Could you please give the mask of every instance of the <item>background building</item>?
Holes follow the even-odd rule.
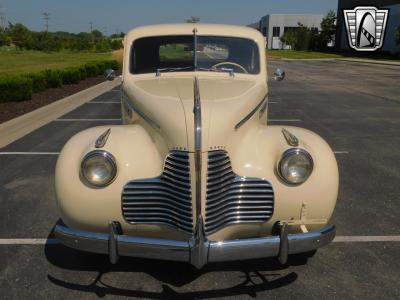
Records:
[[[320,30],[320,24],[324,15],[315,15],[293,14],[272,14],[262,17],[259,23],[259,29],[263,34],[266,37],[268,49],[287,49],[289,46],[284,45],[280,40],[280,38],[287,30],[292,29],[298,27],[298,22],[309,28],[315,28],[315,30]]]
[[[376,1],[356,0],[338,0],[337,21],[336,44],[338,50],[350,50],[348,43],[347,32],[345,26],[345,22],[343,14],[343,9],[352,9],[357,6],[374,6],[378,8],[389,8],[389,15],[387,21],[387,25],[386,29],[383,43],[383,47],[379,51],[385,51],[393,53],[400,53],[400,45],[396,45],[396,41],[395,34],[396,27],[400,27],[400,0],[380,0]]]
[[[248,25],[247,26],[255,29],[260,30],[260,22],[256,22]]]

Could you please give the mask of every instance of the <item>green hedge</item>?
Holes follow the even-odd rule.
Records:
[[[32,79],[25,76],[9,76],[5,77],[0,77],[0,102],[13,101],[20,101],[27,100],[31,99],[32,95]]]
[[[83,80],[87,78],[88,77],[87,74],[86,70],[84,66],[80,66],[82,67],[79,67],[80,76],[81,80]]]
[[[98,75],[99,75],[99,68],[97,63],[93,62],[92,62],[84,65],[86,71],[87,77],[94,77]]]
[[[118,70],[122,68],[122,65],[116,60],[110,60],[109,63],[109,67],[113,69],[114,70]]]
[[[27,78],[31,79],[32,81],[33,92],[35,93],[43,91],[47,88],[47,79],[45,74],[43,73],[45,72],[41,72],[37,73],[33,73],[27,74]]]
[[[59,70],[46,70],[42,72],[46,75],[47,88],[57,88],[62,87],[63,81],[62,72]]]
[[[61,71],[62,75],[63,84],[76,84],[80,82],[81,78],[81,74],[80,69],[76,67],[77,68],[67,68]]]
[[[32,93],[41,92],[48,88],[57,88],[62,87],[63,84],[76,84],[87,78],[105,74],[105,70],[111,68],[115,70],[121,69],[118,61],[112,60],[107,60],[105,61],[93,61],[79,67],[71,67],[61,70],[45,70],[41,72],[35,73],[24,74],[16,76],[6,75],[0,77],[0,102],[9,101],[19,101],[31,99]]]

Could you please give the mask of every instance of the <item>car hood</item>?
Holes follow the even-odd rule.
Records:
[[[161,77],[128,81],[123,82],[123,88],[127,96],[127,101],[132,101],[134,107],[143,115],[159,127],[160,134],[164,137],[170,149],[182,149],[194,151],[194,87],[195,77]],[[198,84],[201,106],[202,151],[219,148],[225,148],[236,131],[235,125],[248,115],[264,98],[267,92],[266,83],[261,83],[255,80],[245,79],[237,77],[222,78],[204,77],[198,76]]]

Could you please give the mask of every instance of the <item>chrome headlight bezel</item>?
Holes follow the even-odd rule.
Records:
[[[314,167],[314,162],[312,157],[309,152],[301,148],[290,148],[283,152],[283,153],[278,163],[277,168],[277,175],[278,173],[280,179],[286,184],[292,186],[298,186],[306,182],[311,175],[313,171]],[[290,157],[294,155],[303,155],[308,161],[310,165],[310,169],[308,174],[304,178],[303,180],[298,182],[294,182],[289,180],[282,174],[282,171],[283,163]]]
[[[99,188],[103,188],[109,185],[115,180],[117,173],[117,166],[116,161],[113,155],[110,153],[104,150],[94,150],[89,152],[88,152],[83,158],[80,165],[80,178],[83,184],[84,183],[88,187],[97,189]],[[91,159],[95,157],[102,157],[105,161],[107,163],[111,166],[111,172],[108,180],[102,183],[95,183],[85,176],[85,172],[84,170],[85,166],[89,159]]]

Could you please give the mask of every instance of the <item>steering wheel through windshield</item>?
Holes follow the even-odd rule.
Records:
[[[215,69],[224,65],[229,65],[234,66],[240,69],[245,73],[248,74],[248,71],[241,65],[237,63],[227,61],[225,62],[221,62],[216,64],[211,67],[211,68]]]

